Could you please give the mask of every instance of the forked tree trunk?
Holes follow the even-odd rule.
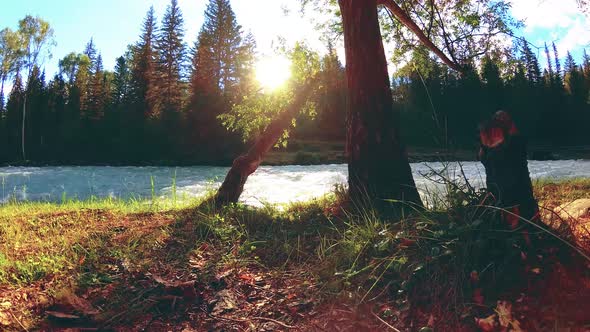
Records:
[[[217,207],[237,202],[244,189],[244,186],[249,176],[257,170],[267,152],[276,144],[284,132],[291,124],[293,119],[303,107],[307,100],[311,91],[313,84],[309,83],[296,95],[295,98],[284,112],[266,128],[254,145],[249,149],[247,153],[236,158],[223,183],[211,201],[205,202],[205,204],[213,203]]]
[[[414,182],[405,149],[400,141],[399,124],[399,112],[394,108],[384,49],[378,19],[377,0],[339,0],[343,22],[346,57],[346,69],[348,88],[347,144],[346,149],[348,161],[349,179],[348,179],[350,198],[355,202],[372,204],[377,209],[389,209],[390,204],[384,200],[399,200],[423,206]]]

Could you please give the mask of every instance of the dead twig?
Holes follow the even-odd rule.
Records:
[[[397,332],[401,332],[400,330],[394,327],[385,321],[376,314],[373,312],[371,312],[374,317],[378,319],[378,320],[389,328],[393,331]]]
[[[12,312],[13,311],[8,311],[15,321],[22,327],[24,331],[29,332],[29,331],[22,323]]]

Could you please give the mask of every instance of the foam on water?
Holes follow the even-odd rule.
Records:
[[[194,167],[0,167],[0,202],[5,202],[11,199],[37,201],[60,201],[63,197],[81,199],[87,199],[91,197],[148,198],[152,196],[152,178],[154,194],[160,197],[170,197],[173,191],[172,182],[175,177],[177,197],[193,197],[202,195],[219,186],[229,168],[223,167],[194,166]],[[249,204],[258,205],[265,202],[274,204],[308,200],[322,195],[332,190],[335,185],[347,182],[347,165],[293,166],[267,166],[259,168],[247,181],[241,200]],[[590,161],[564,160],[566,161],[529,161],[529,169],[533,178],[553,178],[590,177]],[[444,171],[447,177],[459,179],[462,173],[458,163],[443,164],[434,162],[412,164],[412,169],[417,186],[422,194],[441,191],[443,187],[428,179],[427,173]],[[474,186],[478,187],[485,183],[485,173],[480,163],[476,162],[462,162],[464,174]]]

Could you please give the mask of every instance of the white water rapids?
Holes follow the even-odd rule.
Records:
[[[49,201],[60,202],[63,198],[84,200],[93,197],[135,198],[140,199],[155,197],[171,197],[175,187],[177,197],[184,198],[197,197],[219,186],[229,168],[223,167],[193,166],[195,167],[0,167],[0,202],[6,202],[10,200]],[[335,185],[345,183],[347,178],[347,165],[293,166],[269,166],[261,167],[248,179],[241,200],[246,203],[256,205],[263,203],[277,204],[308,200],[322,195],[334,189]],[[529,161],[529,169],[533,178],[553,178],[590,177],[590,161],[561,160],[563,161]],[[447,165],[445,173],[449,178],[462,178],[459,163],[448,163],[428,162],[412,164],[412,169],[417,186],[422,194],[439,191],[441,187],[423,175],[433,170],[442,171]],[[462,162],[464,173],[471,183],[477,187],[485,182],[485,173],[481,164],[477,162]]]

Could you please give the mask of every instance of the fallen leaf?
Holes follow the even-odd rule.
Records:
[[[251,284],[254,282],[254,277],[251,275],[247,273],[242,273],[244,274],[240,274],[239,279],[240,279],[245,282]]]
[[[477,318],[475,318],[476,323],[481,330],[485,332],[490,332],[494,330],[497,324],[496,321],[497,314],[496,316],[495,314],[483,319]]]
[[[498,301],[496,311],[498,315],[500,326],[504,328],[510,328],[514,332],[521,332],[520,323],[513,317],[512,312],[512,304],[507,301]]]
[[[218,316],[226,312],[234,310],[237,306],[237,300],[235,296],[231,291],[227,290],[222,290],[216,294],[214,300],[209,304],[213,305],[213,309],[211,313]]]
[[[11,320],[9,318],[8,314],[2,311],[0,311],[0,325],[8,326],[11,325]]]

